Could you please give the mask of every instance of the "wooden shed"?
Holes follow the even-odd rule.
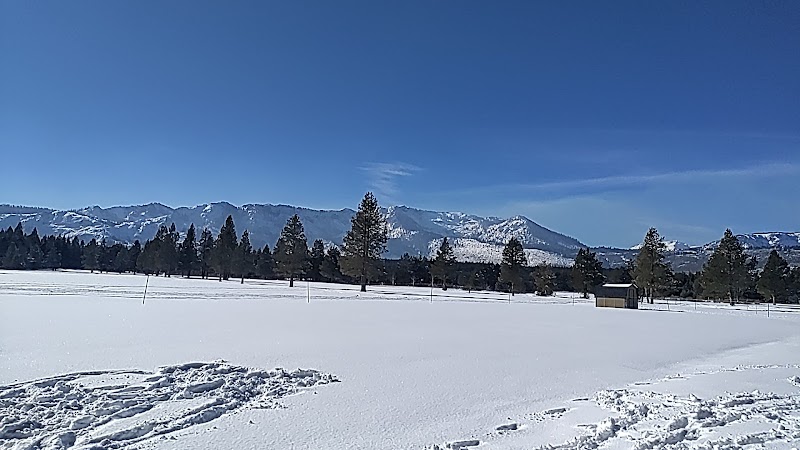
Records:
[[[605,284],[597,289],[595,294],[597,307],[606,307],[619,308],[638,309],[638,303],[639,299],[638,292],[638,287],[633,283],[625,284]]]

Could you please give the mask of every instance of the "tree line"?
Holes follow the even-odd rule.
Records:
[[[0,268],[17,270],[58,269],[84,269],[93,272],[135,272],[154,275],[216,278],[221,281],[236,277],[243,283],[245,278],[286,278],[292,287],[296,278],[335,282],[359,282],[365,291],[368,281],[380,279],[387,239],[387,225],[373,194],[367,192],[351,222],[352,227],[345,237],[341,250],[335,246],[326,247],[322,240],[315,240],[309,250],[302,222],[296,214],[289,218],[273,248],[266,245],[258,250],[253,248],[248,230],[244,230],[239,238],[232,216],[228,216],[216,236],[208,229],[203,229],[198,237],[195,225],[191,224],[182,239],[174,224],[160,226],[154,237],[143,244],[138,240],[129,246],[117,243],[110,245],[104,240],[91,239],[87,244],[76,237],[52,236],[40,238],[36,229],[25,235],[21,222],[15,227],[0,231]]]
[[[143,244],[136,240],[131,246],[94,239],[86,243],[76,237],[50,236],[40,237],[36,229],[26,235],[21,224],[0,231],[0,267],[7,269],[82,269],[101,272],[135,272],[154,275],[215,278],[221,281],[236,278],[286,279],[292,287],[296,279],[342,283],[357,283],[365,291],[368,284],[382,284],[438,287],[444,290],[454,286],[467,290],[495,290],[514,294],[531,292],[548,297],[556,291],[576,291],[586,297],[604,282],[635,282],[640,288],[644,301],[652,302],[655,297],[700,298],[736,302],[763,298],[773,302],[797,302],[800,295],[800,268],[792,269],[777,251],[772,250],[762,271],[757,271],[755,258],[746,256],[742,245],[731,231],[727,230],[702,270],[696,273],[674,273],[665,261],[666,245],[655,227],[648,231],[636,258],[623,268],[604,268],[594,252],[586,248],[579,249],[572,267],[530,266],[520,240],[512,238],[505,244],[500,264],[458,262],[453,247],[447,238],[442,239],[433,257],[404,255],[396,260],[383,259],[387,241],[387,223],[373,194],[367,193],[362,200],[340,248],[316,239],[309,248],[301,220],[296,214],[288,219],[274,247],[253,248],[248,230],[238,236],[233,219],[229,216],[216,235],[204,228],[199,235],[193,223],[182,237],[173,224],[161,226],[154,237]]]
[[[714,300],[727,301],[732,303],[754,300],[767,300],[776,303],[797,303],[800,299],[800,268],[791,268],[786,260],[774,248],[770,253],[762,270],[757,270],[757,261],[755,256],[748,256],[743,245],[730,229],[726,230],[701,271],[697,273],[681,274],[674,274],[665,260],[666,245],[656,229],[651,227],[645,237],[641,248],[631,269],[632,279],[644,290],[647,301],[652,302],[654,296],[664,296],[679,291],[681,296]]]

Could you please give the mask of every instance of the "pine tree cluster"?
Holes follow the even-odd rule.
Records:
[[[777,250],[771,252],[763,269],[757,272],[755,259],[747,256],[742,245],[731,231],[727,230],[702,270],[696,273],[673,273],[665,260],[663,239],[654,228],[649,230],[636,258],[624,268],[605,269],[594,253],[586,248],[579,249],[572,268],[541,266],[529,267],[522,243],[513,238],[505,245],[501,264],[458,262],[449,239],[443,239],[434,257],[404,255],[398,260],[383,259],[387,240],[387,224],[373,195],[369,193],[363,199],[341,248],[316,239],[309,248],[301,219],[296,215],[289,218],[274,247],[253,248],[247,229],[239,236],[230,215],[215,235],[210,229],[202,229],[198,238],[194,224],[180,234],[174,224],[161,226],[153,239],[128,245],[93,239],[87,243],[75,237],[53,236],[40,237],[36,229],[26,234],[21,224],[0,231],[0,268],[13,270],[82,269],[94,272],[142,273],[152,275],[212,278],[219,280],[252,278],[297,280],[360,284],[364,291],[368,284],[453,287],[469,290],[492,290],[515,293],[534,292],[545,297],[557,291],[576,291],[586,296],[605,281],[625,283],[635,281],[642,290],[644,298],[665,297],[697,298],[735,302],[765,299],[777,303],[797,303],[800,299],[800,268],[791,268]]]

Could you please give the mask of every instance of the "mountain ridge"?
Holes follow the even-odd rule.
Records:
[[[96,205],[67,210],[4,204],[0,204],[0,225],[4,228],[21,223],[27,232],[36,227],[40,234],[55,234],[87,240],[94,238],[129,244],[136,240],[144,241],[153,237],[159,226],[174,222],[178,230],[184,232],[192,222],[199,229],[207,228],[216,233],[229,215],[233,216],[238,232],[249,229],[254,246],[273,246],[286,220],[293,214],[298,214],[303,222],[309,242],[319,238],[329,244],[340,245],[355,211],[349,208],[320,210],[284,204],[250,203],[237,206],[225,201],[219,201],[192,206],[171,207],[158,202],[137,205],[102,207]],[[382,209],[387,219],[389,238],[386,257],[396,258],[404,254],[432,256],[445,236],[452,240],[459,260],[478,262],[499,262],[502,248],[512,236],[522,243],[531,264],[570,265],[577,250],[586,246],[576,239],[549,229],[522,215],[503,218],[494,216],[484,217],[457,211],[441,212],[400,205]],[[796,250],[800,254],[800,232],[757,232],[736,235],[749,252],[760,257],[773,248]],[[677,241],[667,241],[668,258],[678,270],[696,270],[714,249],[717,241],[694,247]],[[595,247],[599,259],[607,266],[616,267],[625,265],[635,257],[638,245],[631,248]]]
[[[0,205],[0,225],[4,228],[21,223],[27,232],[36,227],[40,234],[56,234],[88,240],[93,238],[129,244],[136,240],[144,241],[153,237],[160,226],[175,223],[177,229],[183,233],[193,222],[198,229],[207,228],[216,233],[229,215],[233,216],[238,232],[248,229],[254,246],[274,245],[285,222],[292,214],[298,214],[303,222],[309,242],[319,238],[329,244],[340,245],[345,234],[350,228],[350,220],[355,213],[353,209],[319,210],[282,204],[250,203],[238,206],[223,201],[192,206],[170,207],[157,202],[137,205],[102,207],[96,205],[69,210]],[[388,225],[389,237],[387,257],[396,258],[404,253],[429,256],[436,249],[431,245],[446,237],[453,240],[458,254],[466,261],[497,262],[503,245],[512,237],[518,238],[527,250],[533,264],[545,262],[560,265],[569,265],[572,256],[584,245],[576,239],[548,229],[523,216],[516,216],[506,219],[498,217],[483,217],[460,212],[438,212],[403,206],[394,206],[383,209]]]

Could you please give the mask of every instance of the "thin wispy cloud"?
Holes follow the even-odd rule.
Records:
[[[800,165],[793,163],[770,163],[745,168],[729,169],[704,169],[663,172],[659,173],[615,175],[599,177],[531,183],[501,184],[467,189],[458,193],[485,193],[514,192],[528,194],[546,194],[550,197],[567,197],[578,194],[584,195],[588,192],[599,193],[615,190],[667,183],[686,182],[717,182],[721,179],[749,179],[775,176],[800,174]]]
[[[760,177],[796,173],[800,170],[800,166],[793,164],[780,164],[776,163],[737,169],[708,169],[664,172],[638,175],[619,175],[582,179],[518,185],[518,187],[535,190],[540,189],[564,189],[588,187],[599,187],[597,188],[637,185],[670,181],[682,181],[688,179],[701,179],[743,177]]]
[[[366,175],[369,187],[376,195],[380,199],[385,202],[396,203],[400,192],[399,185],[400,179],[412,176],[422,169],[412,164],[397,162],[373,162],[365,165],[360,168]]]

